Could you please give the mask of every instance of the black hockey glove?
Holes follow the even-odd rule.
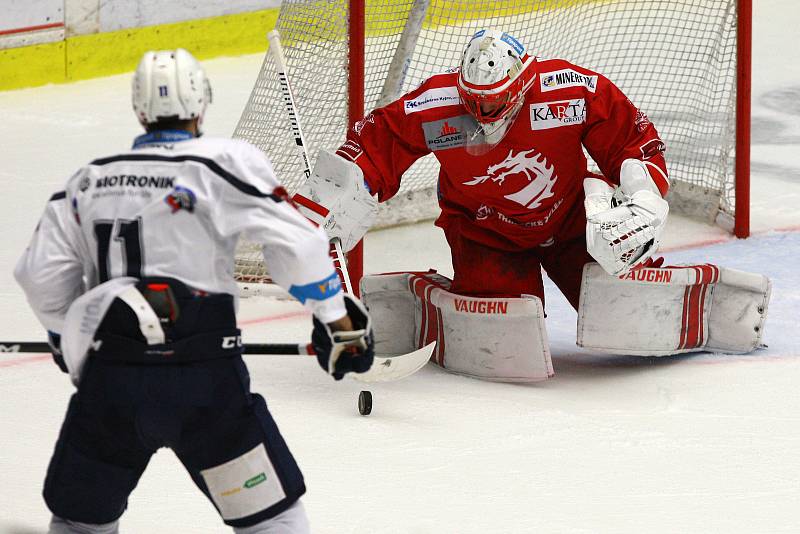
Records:
[[[61,371],[65,373],[69,372],[64,359],[60,346],[61,338],[60,334],[48,330],[48,343],[51,349],[51,353],[54,361]]]
[[[369,370],[374,360],[374,340],[371,319],[362,303],[349,295],[344,295],[347,313],[353,324],[354,330],[332,332],[327,324],[320,321],[315,317],[313,318],[314,328],[312,334],[312,344],[321,367],[336,380],[340,380],[349,372],[363,373]]]

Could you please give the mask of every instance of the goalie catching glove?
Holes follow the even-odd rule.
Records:
[[[353,325],[353,330],[346,330],[332,331],[329,325],[324,323],[315,317],[313,319],[312,345],[316,353],[318,362],[323,369],[337,380],[341,380],[348,372],[364,373],[371,368],[374,358],[374,339],[371,319],[362,303],[348,294],[344,294],[346,311]]]
[[[620,186],[616,192],[605,182],[596,178],[585,178],[584,183],[587,223],[586,232],[587,250],[598,263],[611,275],[622,275],[643,264],[657,251],[668,213],[669,208],[652,179],[644,162],[634,159],[626,159],[620,169]]]
[[[339,156],[321,149],[312,174],[300,188],[294,198],[302,213],[313,222],[324,227],[330,239],[339,239],[345,252],[355,247],[374,223],[377,213],[377,200],[373,198],[364,179],[363,172],[358,165]]]

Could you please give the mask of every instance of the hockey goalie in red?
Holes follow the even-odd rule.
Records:
[[[441,164],[437,191],[441,213],[435,224],[444,230],[451,251],[454,280],[430,272],[366,276],[362,281],[362,294],[376,321],[376,344],[401,352],[437,340],[435,362],[451,371],[488,379],[511,381],[541,380],[553,375],[544,322],[542,268],[579,313],[578,345],[616,353],[662,355],[698,350],[749,352],[759,344],[769,296],[769,282],[764,277],[709,265],[677,269],[655,267],[652,261],[667,219],[669,182],[664,145],[651,121],[607,77],[560,59],[541,60],[533,56],[513,37],[498,30],[482,30],[474,35],[465,48],[460,67],[428,78],[415,90],[372,112],[348,131],[346,142],[333,154],[321,151],[312,178],[299,194],[313,197],[330,210],[325,226],[331,237],[339,237],[347,250],[356,244],[374,220],[375,204],[397,194],[403,173],[418,159],[432,153]],[[603,176],[589,172],[584,148],[598,166]],[[665,271],[643,276],[631,275],[641,269]]]

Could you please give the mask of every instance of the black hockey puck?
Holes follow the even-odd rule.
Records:
[[[363,416],[370,415],[372,408],[372,392],[364,390],[359,393],[358,402],[358,407],[359,413]]]

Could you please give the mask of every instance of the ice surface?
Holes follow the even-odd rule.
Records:
[[[753,101],[753,238],[736,241],[719,229],[676,217],[670,221],[665,249],[668,263],[706,261],[768,275],[775,285],[764,340],[770,347],[747,356],[694,355],[659,359],[597,355],[575,347],[575,313],[553,287],[547,283],[548,326],[556,375],[551,381],[530,386],[489,383],[450,375],[430,366],[405,381],[372,386],[375,403],[371,417],[359,417],[355,403],[362,385],[350,380],[335,384],[307,357],[248,356],[255,390],[263,394],[307,477],[309,491],[304,499],[315,534],[525,534],[534,532],[605,533],[798,532],[800,500],[800,292],[796,268],[800,254],[800,124],[800,64],[793,55],[800,8],[794,0],[755,1]],[[13,268],[47,199],[75,169],[90,159],[127,147],[139,130],[129,107],[129,75],[0,94],[3,208],[0,215],[3,248],[0,253],[0,339],[38,340],[44,336],[10,275]],[[44,356],[2,356],[0,363],[0,534],[44,533],[49,516],[40,494],[45,471],[72,386]],[[122,519],[123,533],[215,533],[227,530],[168,450],[154,456]],[[428,222],[371,233],[366,240],[368,272],[434,267],[450,275],[449,255],[441,233]],[[207,133],[230,136],[260,66],[260,55],[207,61],[216,99],[205,120]],[[297,303],[254,298],[244,303],[241,316],[247,341],[296,341],[308,338],[309,318]]]

